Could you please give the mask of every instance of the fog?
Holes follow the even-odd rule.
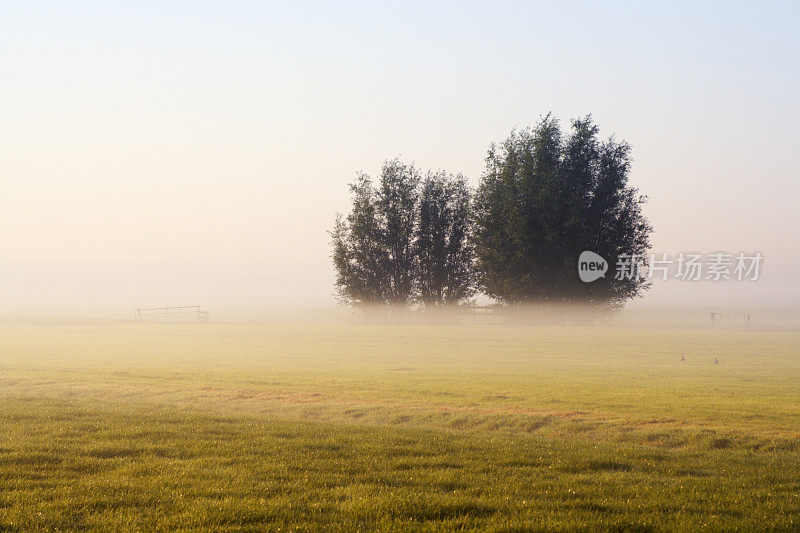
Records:
[[[398,155],[422,168],[462,172],[477,185],[488,146],[550,111],[563,122],[591,112],[605,137],[613,134],[633,145],[632,183],[650,198],[645,210],[654,225],[653,252],[761,252],[765,258],[760,279],[754,282],[659,282],[631,308],[797,308],[800,304],[797,198],[800,191],[795,125],[800,117],[797,5],[741,6],[734,12],[683,4],[664,14],[657,5],[559,6],[469,4],[455,12],[443,5],[318,5],[303,7],[244,3],[234,14],[211,5],[164,6],[145,2],[124,7],[99,4],[64,5],[27,2],[4,7],[0,23],[0,285],[0,314],[130,317],[136,307],[200,305],[214,313],[246,315],[256,308],[335,306],[328,234],[336,212],[347,210],[348,184],[358,170],[376,174],[383,160]]]

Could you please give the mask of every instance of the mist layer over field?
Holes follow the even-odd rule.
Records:
[[[499,528],[518,527],[617,529],[798,527],[800,518],[800,333],[793,331],[717,331],[698,321],[695,328],[676,327],[677,318],[624,314],[613,325],[344,324],[342,318],[308,321],[286,315],[257,323],[147,324],[4,322],[0,339],[0,528],[211,528],[238,530],[259,527],[316,529],[333,523],[346,528]]]

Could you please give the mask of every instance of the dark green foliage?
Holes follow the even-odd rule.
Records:
[[[337,275],[336,286],[340,297],[345,301],[371,304],[382,302],[387,292],[387,281],[383,271],[383,248],[382,231],[376,210],[376,202],[375,193],[368,176],[361,175],[350,185],[354,208],[345,220],[338,214],[332,234],[333,252],[332,256]]]
[[[415,251],[418,262],[418,297],[427,306],[456,304],[472,296],[474,292],[473,249],[469,241],[471,200],[468,186],[463,176],[450,176],[443,172],[429,174],[422,185]]]
[[[570,135],[563,139],[558,122],[548,116],[534,128],[515,132],[499,147],[492,146],[487,157],[486,169],[475,199],[476,220],[475,243],[478,275],[483,289],[489,296],[510,304],[548,302],[587,303],[605,307],[616,307],[642,292],[649,284],[639,278],[615,279],[614,272],[618,257],[623,254],[644,255],[649,248],[649,235],[652,229],[640,210],[645,198],[627,184],[630,161],[630,146],[625,143],[598,140],[598,130],[589,117],[573,121]],[[606,277],[591,283],[580,282],[577,269],[578,257],[583,250],[594,251],[609,261],[610,269]]]
[[[415,167],[394,160],[384,163],[377,189],[365,174],[352,183],[353,209],[345,219],[338,217],[333,231],[333,259],[337,274],[337,292],[347,303],[404,306],[417,300],[429,307],[456,304],[474,296],[477,282],[486,294],[506,304],[541,303],[589,304],[601,308],[615,308],[644,291],[650,284],[639,276],[615,276],[619,258],[632,255],[645,265],[652,227],[641,211],[645,198],[629,185],[630,149],[628,143],[598,139],[598,129],[589,116],[572,121],[570,133],[563,136],[558,121],[547,116],[535,128],[513,132],[500,146],[491,146],[486,159],[486,169],[473,201],[464,177],[433,172],[422,183]],[[600,254],[610,265],[605,277],[586,284],[578,276],[578,256],[586,250]]]
[[[438,173],[430,174],[422,185],[416,168],[392,159],[383,165],[378,188],[374,188],[368,175],[360,175],[351,186],[353,209],[345,219],[338,215],[332,232],[333,260],[337,275],[336,288],[342,301],[358,305],[387,305],[402,307],[420,299],[427,305],[446,305],[459,303],[474,294],[473,251],[468,242],[471,216],[470,193],[464,177]]]
[[[385,162],[381,172],[380,186],[377,192],[376,209],[381,227],[382,249],[379,255],[382,270],[385,274],[386,288],[385,296],[389,303],[396,306],[406,305],[413,298],[413,284],[415,275],[414,238],[415,222],[419,197],[418,187],[420,180],[418,171],[411,165],[406,165],[396,160]]]

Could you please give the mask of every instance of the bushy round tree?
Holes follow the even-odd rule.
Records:
[[[348,303],[365,306],[388,306],[399,308],[417,302],[436,307],[456,304],[471,296],[474,292],[473,252],[469,239],[471,217],[471,196],[464,177],[431,172],[423,182],[416,168],[396,160],[384,162],[378,184],[374,187],[370,176],[360,174],[351,185],[352,209],[345,218],[338,214],[332,234],[333,261],[337,276],[336,287],[339,298]]]
[[[533,128],[513,132],[501,145],[491,147],[486,158],[486,168],[475,198],[476,224],[475,233],[476,267],[481,286],[486,294],[508,304],[537,303],[584,303],[609,308],[616,307],[645,290],[649,284],[639,276],[617,278],[613,271],[618,259],[627,254],[643,257],[649,248],[649,238],[652,228],[642,212],[645,197],[627,183],[631,164],[629,144],[612,139],[601,141],[590,116],[572,121],[569,134],[563,137],[558,121],[548,116]],[[585,249],[600,254],[609,264],[612,271],[603,278],[590,283],[583,283],[578,276],[578,257]]]

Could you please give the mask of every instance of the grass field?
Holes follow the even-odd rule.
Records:
[[[149,529],[363,529],[617,530],[800,529],[800,334],[579,327],[314,326],[238,325],[178,326],[5,324],[0,330],[0,530]]]

